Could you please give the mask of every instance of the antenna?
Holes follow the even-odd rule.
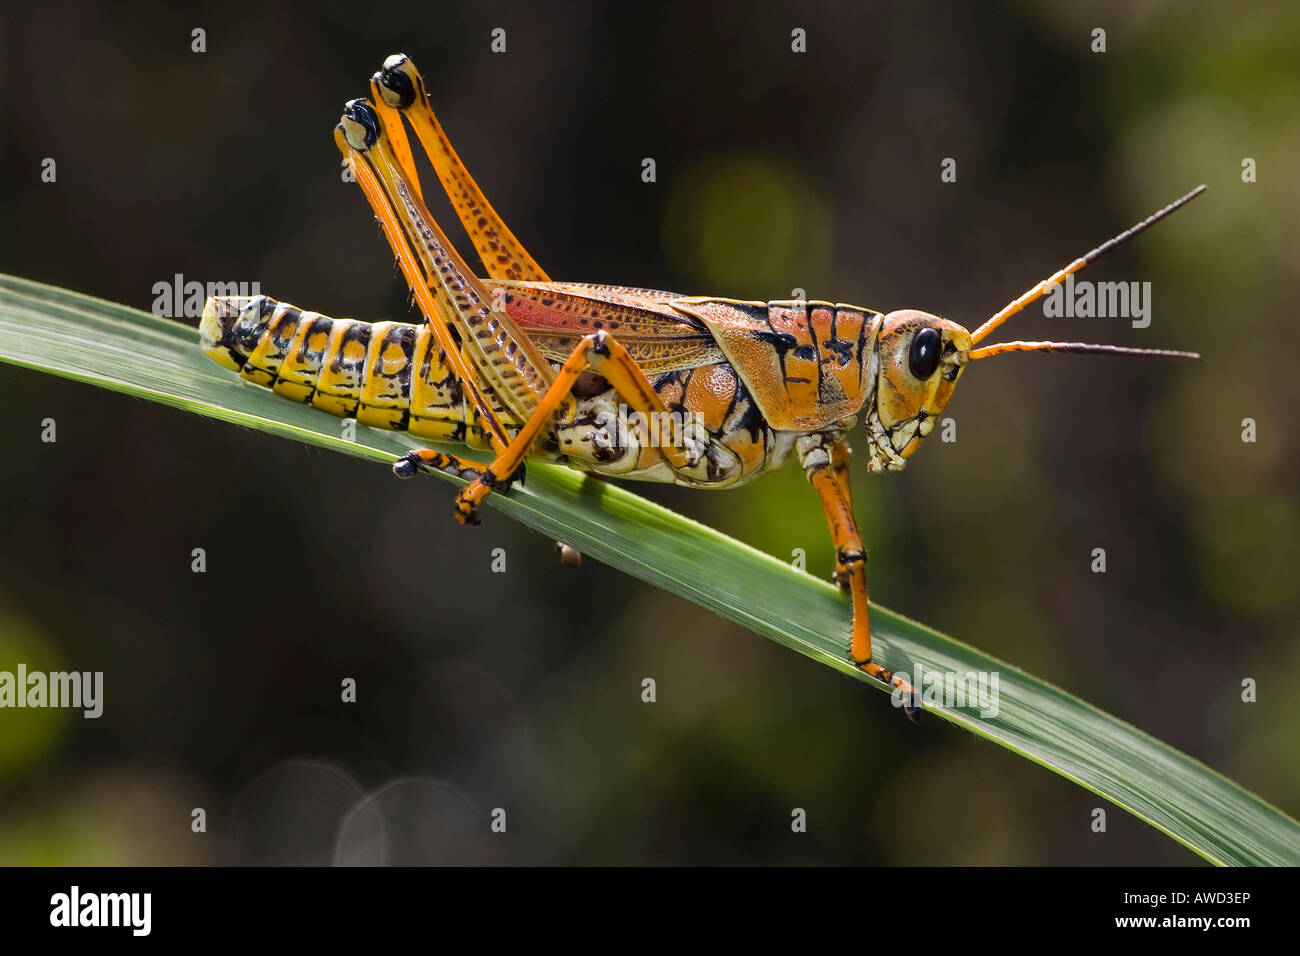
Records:
[[[1206,190],[1207,186],[1202,184],[1172,203],[1127,230],[1104,243],[1042,281],[1006,306],[977,328],[971,335],[971,343],[978,343],[1011,317],[1044,295],[1051,286],[1061,281],[1067,276],[1080,271],[1086,266],[1167,216]],[[1084,348],[1081,343],[1061,343],[1056,350],[1065,351],[1105,350],[1098,347]],[[984,357],[994,353],[982,348],[971,353],[971,358]],[[1046,343],[1007,343],[1011,345],[1043,347]],[[1002,351],[1023,351],[1029,348],[1008,349]],[[1127,354],[1147,351],[1128,349]],[[1164,353],[1186,355],[1192,353]]]
[[[1100,344],[1055,342],[1049,341],[1015,341],[1004,343],[1000,343],[969,351],[967,358],[971,361],[981,359],[1006,352],[1029,351],[1050,351],[1086,353],[1090,352],[1129,355],[1199,359],[1199,354],[1194,352],[1173,350],[1137,348]]]

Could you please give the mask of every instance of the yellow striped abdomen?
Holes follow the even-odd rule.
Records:
[[[210,358],[255,384],[265,386],[283,396],[372,427],[404,431],[431,441],[454,442],[481,448],[489,447],[476,411],[466,401],[460,384],[449,368],[444,353],[427,327],[395,322],[366,323],[347,319],[334,319],[261,296],[251,297],[214,297],[207,300],[200,328],[202,349]],[[508,423],[513,418],[504,408],[493,408]]]

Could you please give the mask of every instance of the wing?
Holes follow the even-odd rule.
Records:
[[[503,296],[505,311],[550,361],[564,362],[583,335],[604,328],[626,348],[640,367],[650,376],[727,361],[707,327],[697,319],[674,309],[671,302],[685,297],[665,291],[580,283],[483,280],[490,293]]]

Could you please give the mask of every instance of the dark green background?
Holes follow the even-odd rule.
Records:
[[[941,313],[971,327],[1053,269],[1203,181],[1210,193],[1083,277],[1153,283],[1153,324],[1139,331],[1120,319],[1047,319],[1031,308],[1005,334],[1200,350],[1199,364],[1062,356],[1008,356],[973,368],[950,406],[958,442],[929,441],[900,476],[854,476],[875,598],[1061,685],[1198,757],[1294,815],[1300,808],[1296,349],[1300,10],[1283,4],[606,4],[234,5],[180,13],[168,5],[48,3],[1,12],[0,269],[148,309],[160,280],[260,282],[263,292],[333,315],[406,317],[405,290],[359,189],[342,181],[331,132],[340,109],[391,51],[415,58],[453,143],[513,230],[554,277],[752,298],[812,297]],[[602,567],[562,568],[547,543],[490,511],[478,530],[455,525],[445,484],[395,481],[384,469],[3,365],[6,435],[0,481],[0,668],[104,670],[105,714],[98,722],[55,711],[0,711],[0,863],[287,862],[390,862],[1192,864],[1195,856],[1110,806],[1105,834],[1090,831],[1095,795],[934,719],[914,728],[859,684]],[[638,489],[783,558],[805,548],[812,573],[829,574],[830,553],[816,497],[795,468],[737,492]],[[487,833],[491,808],[508,809],[508,835]],[[359,681],[359,703],[339,702],[343,677]],[[207,809],[208,833],[190,833],[191,808]],[[206,548],[208,573],[190,573],[191,548]],[[942,158],[957,158],[958,182],[940,183]],[[792,808],[808,811],[808,833],[790,833]],[[1242,679],[1258,681],[1259,703],[1240,702]],[[1107,28],[1107,53],[1090,52],[1092,28]],[[1089,572],[1094,547],[1107,549],[1107,574]],[[1242,157],[1258,161],[1258,183],[1241,182]],[[463,236],[442,202],[432,207],[456,240]],[[790,52],[793,28],[807,30],[808,53]],[[639,700],[645,676],[657,680],[658,703]],[[507,53],[490,52],[492,28],[506,29]],[[57,420],[57,444],[39,441],[45,417]],[[508,572],[490,572],[492,549],[506,549]],[[642,158],[657,160],[657,183],[641,182]],[[191,53],[192,28],[206,29],[207,52]],[[1257,420],[1258,442],[1240,441],[1244,417]],[[40,182],[43,158],[57,160],[57,182]]]

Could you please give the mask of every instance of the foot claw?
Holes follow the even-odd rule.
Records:
[[[454,506],[454,516],[457,521],[463,525],[468,525],[475,526],[480,524],[480,519],[475,508],[458,499]]]
[[[919,694],[914,690],[904,693],[904,699],[903,708],[908,719],[913,723],[918,723],[922,712]]]
[[[854,660],[854,664],[865,673],[893,689],[898,688],[902,695],[901,705],[910,722],[917,723],[923,710],[919,693],[909,684],[901,678],[896,679],[893,672],[875,664],[871,660],[861,661]]]

